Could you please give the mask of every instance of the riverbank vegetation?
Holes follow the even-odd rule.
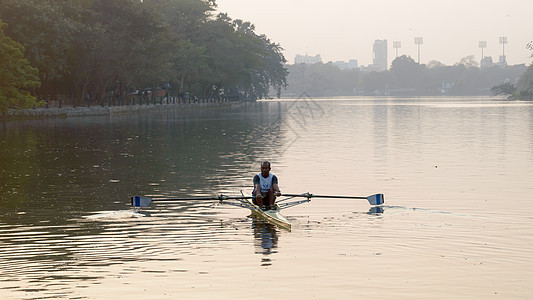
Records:
[[[24,58],[24,50],[23,46],[9,38],[4,33],[3,29],[7,25],[0,21],[0,59],[1,63],[0,72],[0,113],[5,114],[9,107],[17,105],[27,106],[32,105],[37,102],[36,98],[30,94],[30,90],[40,86],[38,75],[38,70],[31,66],[27,59]]]
[[[511,93],[511,98],[515,99],[526,100],[533,100],[533,64],[528,67],[528,68],[524,74],[520,78],[516,85],[516,89],[512,95]],[[527,49],[533,51],[533,41],[530,41],[526,47]],[[533,52],[531,56],[533,59]]]
[[[506,81],[493,87],[492,90],[495,95],[507,95],[509,99],[524,100],[533,100],[533,65],[532,63],[522,75],[516,83]],[[526,48],[533,51],[533,41],[531,41],[527,44]],[[533,54],[531,56],[533,59]]]
[[[285,92],[285,96],[296,96],[304,90],[311,96],[319,97],[324,96],[379,95],[408,96],[451,95],[491,95],[491,88],[502,83],[509,82],[516,84],[527,69],[525,65],[518,65],[501,67],[497,65],[481,69],[473,56],[466,57],[456,64],[448,66],[436,61],[432,61],[427,64],[419,64],[408,56],[401,56],[393,60],[389,70],[378,72],[359,69],[349,69],[341,70],[331,63],[301,64],[288,66],[289,73],[287,90]]]
[[[215,14],[216,4],[214,0],[73,0],[66,1],[50,0],[0,0],[0,19],[8,25],[0,27],[0,34],[6,34],[2,38],[0,47],[15,47],[17,51],[9,53],[11,66],[23,70],[20,80],[26,83],[2,80],[0,95],[1,107],[22,108],[34,105],[37,99],[55,99],[65,97],[84,105],[107,103],[111,97],[114,103],[123,103],[129,95],[163,87],[169,95],[193,95],[203,99],[214,97],[257,99],[267,97],[270,90],[274,89],[278,95],[286,83],[287,71],[284,66],[285,60],[281,47],[266,36],[256,33],[253,24],[239,20],[233,20],[226,14]],[[18,89],[24,97],[3,96],[7,89]],[[6,72],[2,63],[0,73]],[[20,53],[25,53],[24,59],[20,57]]]

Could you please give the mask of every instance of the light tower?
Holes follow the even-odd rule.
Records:
[[[396,50],[396,59],[398,56],[398,49],[401,48],[401,41],[393,41],[393,48],[397,49]]]
[[[479,41],[479,48],[483,49],[482,50],[481,60],[485,59],[484,58],[484,53],[483,51],[485,47],[486,49],[487,45],[487,41]]]
[[[415,36],[414,41],[418,48],[418,64],[420,64],[420,45],[423,44],[423,38],[421,37],[416,37]]]
[[[500,59],[500,61],[502,64],[506,64],[505,49],[505,44],[509,43],[508,42],[507,37],[505,36],[501,37],[499,37],[499,42],[502,46],[502,55]]]

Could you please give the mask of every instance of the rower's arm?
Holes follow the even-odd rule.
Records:
[[[260,184],[260,180],[258,176],[259,175],[255,175],[253,179],[254,189],[254,196],[262,196]]]
[[[261,184],[259,180],[259,176],[255,175],[254,178],[254,192],[252,196],[257,196],[261,195]]]
[[[280,196],[281,194],[281,192],[277,183],[274,183],[272,186],[275,194],[277,195],[275,196]]]
[[[254,186],[254,190],[255,196],[260,196],[262,195],[261,190],[260,184],[255,184]]]
[[[272,187],[276,196],[280,196],[281,194],[281,192],[279,188],[278,182],[278,178],[274,175],[272,185]]]

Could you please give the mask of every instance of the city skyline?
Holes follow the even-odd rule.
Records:
[[[375,40],[388,40],[389,67],[398,49],[398,56],[407,55],[416,60],[418,55],[418,48],[414,41],[414,37],[422,37],[424,42],[420,47],[420,61],[427,64],[429,61],[436,60],[446,65],[456,64],[464,57],[474,55],[476,61],[481,62],[481,50],[478,45],[479,41],[487,41],[487,45],[483,50],[483,55],[492,57],[496,62],[502,54],[502,47],[499,43],[499,38],[505,36],[509,40],[505,47],[505,55],[509,65],[524,63],[528,65],[532,63],[531,51],[526,49],[527,43],[533,39],[533,35],[529,34],[527,24],[531,23],[529,14],[533,9],[533,1],[513,0],[505,7],[487,5],[486,1],[475,0],[467,1],[452,0],[446,1],[438,1],[404,0],[400,1],[378,0],[363,5],[358,2],[346,0],[334,0],[327,2],[327,6],[320,2],[310,2],[295,0],[286,2],[279,0],[264,1],[254,0],[217,0],[218,11],[227,13],[232,18],[248,21],[255,25],[257,33],[267,35],[272,41],[280,44],[289,63],[293,63],[296,54],[315,56],[320,53],[324,62],[345,61],[357,59],[360,65],[372,65],[373,55],[372,51]],[[393,49],[393,41],[401,41],[401,48]]]

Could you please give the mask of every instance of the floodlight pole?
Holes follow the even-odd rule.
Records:
[[[502,44],[502,56],[505,60],[505,44],[508,43],[508,40],[506,36],[502,36],[504,37],[499,37],[499,43]]]
[[[487,46],[487,41],[479,41],[479,48],[481,48],[482,52],[481,58],[483,61],[484,57],[484,52],[483,52],[485,47]]]
[[[401,41],[393,41],[393,48],[395,48],[396,52],[396,59],[398,56],[398,49],[401,48]]]

